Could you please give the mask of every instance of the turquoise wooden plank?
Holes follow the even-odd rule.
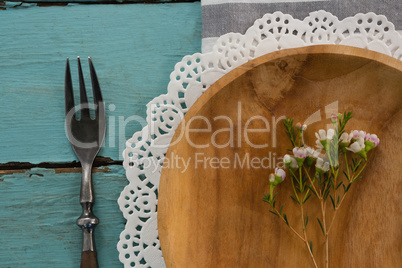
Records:
[[[121,154],[125,141],[136,131],[140,130],[145,122],[145,105],[155,97],[165,92],[169,81],[169,76],[175,65],[185,55],[200,51],[201,35],[201,12],[200,3],[182,3],[178,4],[143,5],[81,5],[73,4],[63,7],[32,7],[21,9],[9,9],[0,11],[0,81],[0,163],[15,161],[36,163],[45,162],[69,162],[76,159],[66,138],[64,128],[64,70],[66,57],[70,57],[76,90],[78,90],[75,56],[81,55],[86,82],[90,84],[86,56],[92,57],[98,74],[107,108],[108,129],[104,146],[99,154],[117,160],[122,159]]]
[[[103,3],[112,4],[117,4],[140,3],[154,3],[152,4],[159,3],[180,3],[201,1],[199,0],[8,0],[5,2],[11,2],[32,3],[86,3],[105,4]]]
[[[75,223],[81,212],[79,201],[80,173],[55,173],[55,170],[47,169],[33,169],[24,173],[5,175],[0,175],[0,197],[1,201],[0,216],[0,267],[7,267],[18,268],[27,267],[56,268],[79,267],[82,236],[81,231]],[[118,258],[118,252],[116,248],[120,233],[124,228],[125,221],[119,209],[116,201],[121,191],[126,184],[124,169],[120,166],[108,166],[109,172],[98,172],[93,175],[96,198],[94,213],[100,219],[100,223],[96,229],[95,240],[98,253],[98,259],[100,267],[123,267]]]

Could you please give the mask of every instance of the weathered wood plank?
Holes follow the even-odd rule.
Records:
[[[1,27],[0,38],[0,163],[15,161],[36,163],[45,162],[68,162],[77,160],[66,138],[64,128],[64,70],[66,57],[70,57],[75,87],[78,91],[75,56],[81,55],[86,82],[90,85],[86,56],[91,56],[96,68],[106,103],[106,110],[108,122],[105,145],[101,150],[100,155],[116,160],[121,159],[121,152],[127,139],[145,123],[145,105],[155,97],[166,92],[169,76],[175,65],[185,55],[200,51],[201,35],[201,9],[199,3],[181,3],[179,4],[147,5],[79,5],[73,4],[63,7],[52,7],[44,8],[35,6],[23,9],[9,9],[1,11],[0,20]]]
[[[245,64],[226,75],[208,89],[189,110],[176,132],[164,163],[173,163],[176,158],[188,163],[185,168],[180,164],[166,165],[161,174],[158,204],[158,227],[161,246],[167,267],[188,267],[190,263],[198,267],[314,267],[308,252],[300,241],[281,220],[267,211],[271,208],[262,201],[262,197],[270,192],[268,176],[276,167],[281,167],[282,157],[292,145],[281,121],[286,117],[294,118],[294,122],[307,122],[315,112],[325,111],[336,102],[336,113],[352,111],[354,117],[346,127],[345,133],[358,128],[381,136],[381,145],[368,153],[368,164],[363,173],[353,171],[353,179],[361,175],[365,178],[353,185],[336,217],[331,233],[327,229],[335,213],[330,201],[322,203],[327,215],[322,221],[320,201],[313,196],[303,207],[291,201],[294,188],[288,174],[285,182],[275,189],[278,213],[280,205],[284,205],[291,227],[313,244],[316,267],[325,267],[325,242],[317,222],[311,223],[306,229],[298,222],[307,215],[312,219],[320,218],[328,235],[329,251],[329,267],[377,267],[398,268],[402,266],[400,231],[401,217],[393,216],[400,213],[402,170],[400,151],[402,147],[396,133],[402,132],[402,62],[388,56],[359,48],[329,45],[304,47],[267,54]],[[330,124],[328,117],[320,116],[303,134],[303,146],[314,146],[316,139],[314,133]],[[340,165],[332,168],[341,174],[346,173],[344,155],[339,160]],[[335,177],[336,184],[342,181],[346,187],[349,183],[343,174]],[[331,191],[331,199],[337,196],[343,200],[343,190]],[[307,173],[307,164],[303,175],[313,178],[315,170]],[[346,153],[350,165],[356,155]],[[295,181],[302,180],[302,168]],[[189,134],[189,129],[204,129]],[[186,131],[186,138],[181,138],[182,131]],[[332,161],[339,161],[332,152]],[[308,196],[305,189],[303,194],[295,197]],[[315,183],[314,190],[322,188]],[[377,244],[372,241],[382,241]]]
[[[0,267],[79,267],[81,242],[81,232],[74,222],[82,212],[79,203],[79,191],[81,174],[77,173],[66,173],[48,169],[33,169],[24,173],[4,175],[0,175],[0,195],[2,202],[0,210]],[[96,203],[94,209],[95,215],[100,218],[100,223],[97,227],[95,237],[98,254],[99,267],[121,267],[118,257],[118,252],[116,248],[120,233],[124,228],[125,220],[120,212],[116,201],[120,192],[126,184],[125,172],[121,166],[108,166],[107,168],[101,167],[98,172],[93,175],[96,198]]]
[[[8,0],[5,2],[11,2],[32,3],[77,3],[98,4],[125,4],[132,3],[147,4],[168,3],[183,3],[194,2],[198,2],[201,0]]]

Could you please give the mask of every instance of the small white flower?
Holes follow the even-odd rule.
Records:
[[[283,162],[286,164],[290,164],[292,162],[291,157],[290,155],[286,154],[283,158]]]
[[[348,147],[346,149],[361,156],[362,157],[366,160],[367,158],[366,152],[365,148],[366,148],[363,138],[359,138]]]
[[[333,129],[329,129],[327,132],[327,140],[332,140],[335,133],[335,130]]]
[[[293,149],[293,153],[296,159],[298,158],[302,159],[306,158],[307,154],[307,152],[305,148],[301,147],[302,148],[296,147]]]
[[[326,131],[324,129],[320,129],[318,133],[315,133],[316,136],[318,140],[326,140]]]
[[[332,140],[335,133],[335,130],[333,129],[328,129],[328,131],[323,130],[325,129],[320,129],[318,133],[315,133],[316,138],[317,136],[318,142],[316,140],[316,144],[320,147],[318,144],[321,143],[323,149],[324,147],[325,149],[326,144]]]
[[[338,119],[338,115],[334,114],[332,114],[331,117],[331,121],[332,123],[336,123]]]
[[[364,140],[360,138],[359,138],[348,147],[347,150],[351,151],[355,153],[357,153],[364,149],[365,149],[365,147]]]
[[[367,152],[376,147],[377,147],[380,141],[376,134],[372,134],[368,133],[365,137],[365,148],[366,152]]]
[[[278,168],[275,169],[275,174],[271,174],[269,175],[269,179],[270,185],[274,186],[274,187],[283,182],[286,176],[285,170]]]
[[[313,158],[318,158],[318,157],[321,152],[321,150],[317,149],[318,150],[314,150],[312,147],[308,147],[306,148],[307,156]]]
[[[298,167],[298,165],[296,159],[294,157],[287,154],[286,154],[283,159],[284,159],[283,162],[284,162],[286,167],[292,169],[297,169]]]
[[[269,181],[270,183],[274,183],[275,181],[275,177],[276,177],[272,172],[269,176]]]
[[[343,153],[346,153],[346,147],[350,145],[350,142],[353,136],[352,134],[349,135],[348,133],[344,132],[340,137],[339,145]]]
[[[345,143],[349,144],[353,136],[351,135],[353,134],[349,135],[348,133],[344,132],[341,136],[340,139],[340,143],[343,144],[347,144]]]
[[[307,156],[307,162],[308,166],[311,166],[314,162],[319,156],[321,152],[321,149],[314,150],[312,147],[308,147],[306,148]]]
[[[307,152],[305,148],[301,147],[302,148],[296,147],[293,149],[293,153],[299,167],[301,167],[302,166],[304,161],[307,156]]]
[[[283,180],[282,181],[285,179],[286,175],[285,171],[284,170],[279,168],[275,168],[275,176],[279,177]]]
[[[368,133],[367,135],[366,133],[365,139],[366,141],[370,141],[374,143],[376,147],[377,145],[378,147],[378,145],[380,141],[380,140],[377,136],[376,134],[372,134]]]
[[[324,149],[324,147],[320,141],[321,140],[316,140],[316,147],[320,149]]]
[[[365,131],[361,131],[355,130],[351,132],[352,138],[353,139],[357,140],[360,139],[364,139],[366,135],[366,132]]]
[[[330,167],[328,162],[325,161],[321,158],[317,158],[316,164],[315,166],[318,172],[320,173],[324,173],[329,171],[329,167]]]

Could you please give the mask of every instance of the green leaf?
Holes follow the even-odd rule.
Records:
[[[290,197],[297,203],[300,204],[300,202],[293,196]]]
[[[310,250],[313,255],[313,245],[311,240],[310,242]]]
[[[318,221],[322,231],[322,232],[325,237],[325,232],[322,224],[320,220],[319,219],[318,217],[317,219]]]
[[[333,198],[331,194],[330,196],[331,202],[335,211],[336,208],[335,203]]]
[[[319,198],[317,194],[311,186],[312,185],[307,185],[307,186],[314,195],[318,198]]]
[[[282,216],[283,207],[284,209],[284,204],[283,204],[280,209],[280,211],[279,211]]]
[[[273,201],[272,207],[275,208],[276,201]]]
[[[293,125],[293,119],[288,118],[284,120],[283,123],[286,129],[286,133],[287,133],[290,139],[293,146],[294,148],[296,145],[296,136]]]
[[[349,176],[348,175],[344,170],[343,172],[348,181],[350,180]]]
[[[345,193],[348,192],[348,191],[350,188],[352,184],[353,183],[349,183],[345,190]]]
[[[305,221],[304,228],[304,230],[307,226],[309,221],[309,216],[307,216]]]
[[[289,226],[289,224],[286,214],[283,214],[283,217],[287,225]]]
[[[340,196],[338,196],[337,202],[337,206],[339,204],[340,200]]]
[[[336,190],[342,185],[343,185],[343,181],[342,181],[337,185]]]
[[[303,176],[303,184],[304,184],[308,181],[308,177],[304,175]]]
[[[363,177],[361,176],[360,176],[356,178],[351,182],[355,182],[361,179]]]
[[[303,204],[310,198],[311,194],[311,193],[307,195],[304,199],[302,203]]]
[[[268,211],[279,217],[280,215],[274,211],[270,210]]]
[[[339,122],[339,127],[340,131],[339,136],[344,132],[344,129],[346,125],[351,118],[353,118],[352,112],[344,112],[343,117],[343,119],[340,119]]]
[[[264,198],[263,196],[262,201],[270,204],[271,203],[270,200],[270,195],[268,194],[269,195],[265,194],[264,193]]]
[[[323,195],[324,199],[327,199],[330,192],[330,188],[328,187],[325,191]]]
[[[301,193],[302,193],[301,188],[300,190],[299,186],[296,185],[295,187],[298,192]]]
[[[353,160],[352,158],[353,164],[352,170],[354,174],[359,168],[362,163],[362,162],[360,159],[359,162],[357,158],[354,158]]]
[[[328,188],[330,188],[330,187],[334,189],[334,181],[332,175],[329,181]]]

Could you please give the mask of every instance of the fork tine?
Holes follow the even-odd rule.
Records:
[[[65,81],[65,106],[66,116],[70,111],[70,110],[74,109],[74,99],[72,82],[71,75],[70,67],[69,62],[69,58],[67,58],[66,62]]]
[[[87,119],[90,115],[88,104],[88,100],[87,97],[85,84],[82,69],[80,59],[80,57],[77,57],[78,70],[79,76],[80,95],[81,111],[81,117],[86,117]],[[84,107],[83,109],[82,105],[86,105],[85,109]]]
[[[98,105],[99,105],[101,102],[103,106],[103,100],[99,83],[95,69],[91,58],[89,57],[88,56],[90,71],[91,79],[92,83],[93,95],[95,104]]]

